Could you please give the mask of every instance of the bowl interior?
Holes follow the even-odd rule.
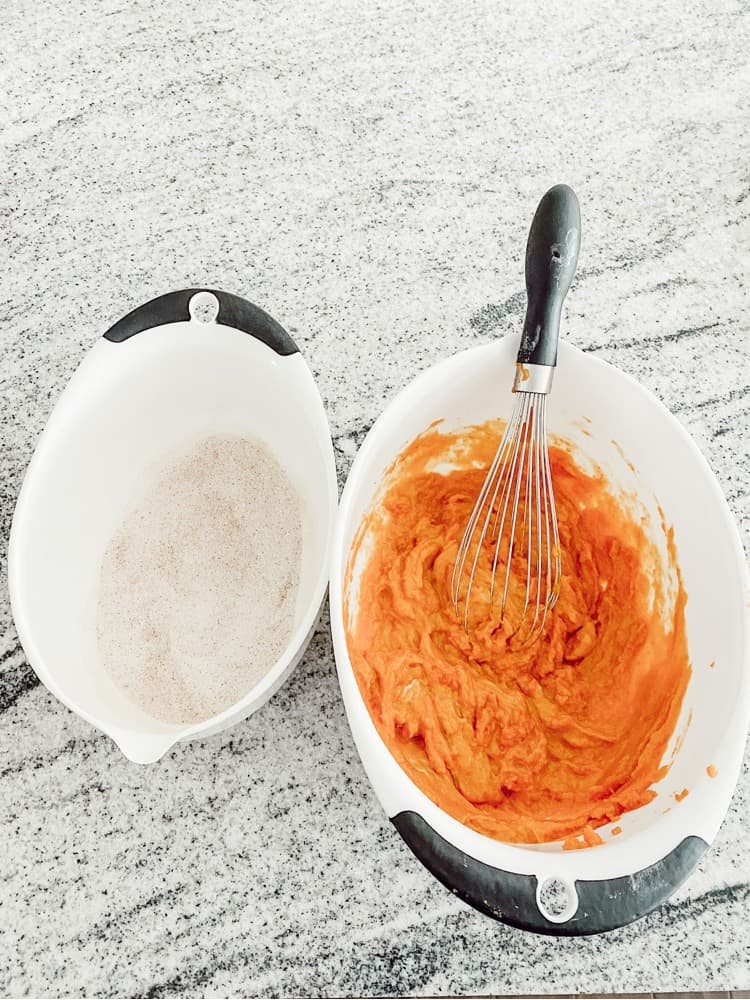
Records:
[[[144,732],[169,732],[186,728],[153,721],[121,694],[101,668],[96,648],[95,611],[98,575],[105,547],[127,511],[170,462],[178,459],[201,437],[211,434],[248,434],[262,441],[281,463],[301,496],[303,519],[303,546],[294,635],[280,661],[252,692],[253,706],[265,689],[271,690],[312,626],[325,592],[327,552],[335,515],[336,491],[332,446],[323,407],[309,370],[298,353],[284,358],[250,336],[225,326],[191,321],[148,330],[120,345],[101,340],[89,353],[59,401],[35,452],[18,504],[11,543],[11,584],[15,618],[31,661],[44,682],[68,704],[104,728],[121,726]]]
[[[688,597],[686,621],[693,672],[676,731],[665,756],[674,763],[657,787],[658,797],[649,805],[624,815],[617,823],[624,829],[619,844],[679,811],[699,827],[697,804],[702,800],[711,817],[702,830],[712,837],[728,803],[725,784],[718,797],[725,800],[717,820],[716,794],[722,782],[712,782],[706,767],[724,768],[731,796],[747,724],[749,693],[744,661],[744,564],[736,530],[718,485],[697,449],[672,416],[643,388],[614,368],[561,343],[558,368],[548,406],[550,432],[572,442],[579,457],[597,462],[618,489],[637,495],[637,503],[649,513],[652,536],[664,552],[666,545],[660,523],[660,508],[668,526],[673,526],[679,563]],[[342,598],[349,551],[360,520],[376,497],[384,470],[411,440],[437,419],[450,429],[510,414],[512,381],[518,337],[511,338],[455,356],[417,379],[394,401],[374,427],[360,453],[342,499],[341,520],[334,550],[332,613],[334,637],[343,632]],[[389,814],[415,806],[454,843],[458,824],[428,802],[391,759],[386,763],[381,742],[359,696],[342,640],[336,648],[345,699],[366,767]],[[355,568],[348,597],[355,610],[358,575]],[[673,797],[686,787],[691,795],[679,802]],[[542,849],[560,851],[559,843]]]

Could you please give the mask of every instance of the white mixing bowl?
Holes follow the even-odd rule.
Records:
[[[124,317],[91,349],[61,396],[38,443],[19,496],[11,532],[8,567],[12,608],[22,646],[39,679],[66,705],[110,736],[130,760],[146,763],[158,759],[178,740],[202,737],[228,727],[256,710],[281,686],[303,654],[317,622],[326,593],[328,556],[336,514],[337,488],[333,450],[325,412],[313,377],[290,337],[269,315],[239,297],[222,292],[188,289],[157,298]],[[247,434],[263,441],[280,462],[298,490],[303,504],[303,548],[294,633],[271,671],[239,702],[207,721],[191,726],[160,723],[144,713],[111,682],[99,662],[95,630],[96,589],[103,553],[117,527],[151,475],[208,434]]]
[[[518,337],[511,337],[458,354],[422,374],[391,403],[372,428],[355,459],[343,494],[333,548],[330,588],[331,619],[338,675],[349,721],[365,769],[386,812],[412,850],[441,881],[473,906],[510,924],[543,933],[586,934],[611,929],[638,918],[665,900],[686,877],[715,835],[726,812],[741,765],[750,711],[750,673],[748,669],[747,567],[736,527],[714,475],[687,433],[653,395],[619,370],[563,343],[548,408],[550,431],[567,439],[602,466],[614,483],[637,493],[647,508],[655,512],[657,501],[673,531],[687,595],[686,624],[693,672],[667,759],[675,758],[653,802],[618,819],[623,834],[613,839],[605,827],[603,846],[565,853],[560,843],[532,846],[503,843],[477,833],[438,808],[401,769],[376,730],[359,690],[348,654],[343,613],[345,574],[354,535],[389,465],[411,440],[438,419],[448,430],[509,414]],[[685,787],[690,794],[679,802],[673,796]],[[355,607],[358,575],[350,582]],[[713,779],[706,771],[710,764],[717,770]]]

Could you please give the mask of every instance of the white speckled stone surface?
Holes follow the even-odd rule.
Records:
[[[584,248],[565,323],[568,339],[625,369],[651,388],[690,430],[719,477],[747,544],[750,519],[748,276],[750,257],[750,10],[745,2],[526,5],[385,0],[380,3],[123,0],[9,0],[2,12],[2,209],[0,287],[2,533],[5,539],[23,472],[56,397],[88,348],[110,323],[154,294],[199,283],[234,291],[264,306],[291,331],[315,372],[328,410],[342,481],[357,445],[389,397],[421,370],[451,352],[518,327],[523,313],[522,255],[531,211],[548,184],[562,179],[576,187],[584,210]],[[255,717],[220,737],[178,747],[155,767],[139,768],[40,687],[19,650],[2,582],[0,660],[0,993],[14,995],[412,994],[740,989],[750,987],[747,928],[750,911],[750,781],[747,765],[716,843],[672,903],[635,926],[595,939],[554,941],[514,932],[469,910],[434,881],[403,846],[368,787],[343,714],[326,620],[292,681]]]

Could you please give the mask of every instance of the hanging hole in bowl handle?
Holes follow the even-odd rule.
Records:
[[[549,877],[537,880],[536,902],[540,913],[549,921],[555,923],[564,923],[571,919],[577,912],[579,903],[576,889],[574,884],[559,877]]]
[[[213,293],[206,291],[200,291],[191,297],[188,304],[188,309],[191,320],[207,324],[216,322],[219,311],[219,302],[217,298]]]

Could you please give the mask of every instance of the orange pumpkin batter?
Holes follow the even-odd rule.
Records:
[[[594,829],[655,798],[654,784],[668,769],[660,763],[677,721],[690,673],[684,618],[685,599],[670,532],[667,537],[677,598],[668,600],[654,570],[659,553],[637,519],[612,495],[603,474],[585,474],[562,446],[549,449],[561,537],[563,576],[560,597],[537,644],[519,648],[506,627],[479,615],[466,633],[447,595],[458,543],[503,429],[496,421],[457,433],[443,434],[433,427],[410,444],[387,474],[379,500],[360,526],[349,563],[348,580],[366,539],[356,613],[345,607],[349,653],[360,690],[379,733],[402,768],[433,801],[457,819],[484,834],[508,842],[536,843],[566,838],[568,848],[601,842]]]

